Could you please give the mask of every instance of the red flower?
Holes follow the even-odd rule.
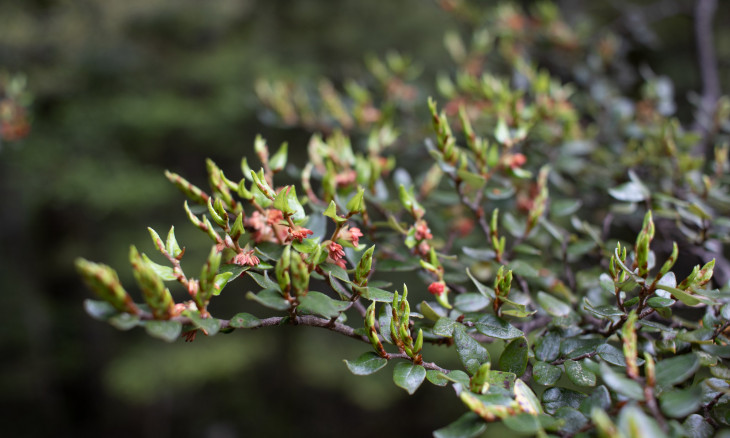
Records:
[[[278,224],[282,219],[283,221],[283,214],[280,210],[276,209],[270,209],[266,211],[267,213],[267,223],[270,225],[274,225]]]
[[[427,223],[423,220],[419,220],[415,225],[416,229],[415,236],[414,236],[416,240],[432,239],[434,237],[431,233]]]
[[[350,228],[349,233],[350,231],[351,240],[353,245],[357,247],[359,244],[359,238],[363,236],[363,234],[359,228]]]
[[[345,253],[341,245],[332,241],[328,246],[328,261],[336,264],[341,267],[345,268],[345,262],[344,258]]]
[[[233,260],[233,263],[239,265],[243,266],[247,265],[252,266],[258,265],[260,262],[259,258],[254,255],[254,250],[250,250],[248,251],[244,251],[236,255]]]
[[[333,242],[331,242],[328,246],[329,257],[330,257],[334,260],[338,260],[342,258],[345,254],[343,249],[341,245],[337,243]]]
[[[356,248],[359,244],[359,238],[363,236],[363,234],[360,229],[355,227],[351,228],[344,226],[340,231],[339,235],[338,240],[346,242],[350,242]]]
[[[304,227],[299,227],[298,229],[294,230],[290,227],[288,229],[290,239],[292,240],[296,240],[299,242],[306,238],[314,232]]]
[[[517,153],[513,155],[512,155],[508,161],[509,166],[513,169],[518,168],[525,164],[527,159],[525,155],[521,153]]]
[[[428,291],[432,294],[438,296],[442,295],[444,293],[445,289],[445,285],[444,283],[439,281],[440,282],[432,282],[428,287]]]

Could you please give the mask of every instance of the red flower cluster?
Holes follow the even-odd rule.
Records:
[[[295,240],[301,243],[303,239],[307,238],[310,235],[314,232],[304,227],[298,227],[297,229],[293,229],[289,226],[288,231],[289,235],[287,240]]]
[[[423,220],[418,220],[415,225],[416,230],[414,236],[416,240],[428,240],[433,238],[429,228],[427,222]]]
[[[328,246],[328,262],[334,263],[343,268],[345,268],[346,264],[344,257],[345,253],[341,245],[332,241]]]
[[[252,266],[258,265],[260,262],[259,258],[254,255],[254,250],[247,251],[243,251],[237,254],[233,259],[233,263],[239,265],[243,266],[247,265]]]
[[[359,238],[363,236],[363,234],[360,229],[355,227],[351,228],[344,226],[340,231],[338,235],[338,240],[349,242],[356,248],[359,244]]]

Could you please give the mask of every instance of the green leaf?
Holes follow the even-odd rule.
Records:
[[[523,411],[535,415],[545,413],[540,402],[536,395],[526,383],[520,379],[515,379],[514,384],[514,388],[515,400]]]
[[[460,360],[469,373],[473,375],[479,368],[482,364],[489,361],[489,355],[488,351],[469,335],[461,324],[459,324],[454,327],[454,341],[456,346],[457,354]]]
[[[698,414],[691,414],[682,424],[685,435],[689,438],[711,438],[716,430],[705,420],[705,418]]]
[[[108,323],[119,330],[125,331],[136,327],[142,323],[140,318],[138,315],[134,315],[127,313],[119,313],[112,316],[108,319]]]
[[[466,272],[467,274],[477,288],[478,292],[487,298],[492,299],[496,298],[494,290],[486,286],[479,281],[473,276],[467,267]]]
[[[702,392],[700,386],[693,386],[686,389],[674,389],[667,391],[663,391],[659,397],[660,405],[662,412],[668,416],[674,418],[683,418],[699,409],[702,401]]]
[[[478,261],[489,261],[494,260],[496,255],[495,251],[486,249],[479,249],[467,247],[463,247],[462,252],[466,255]],[[468,273],[468,267],[467,270]]]
[[[537,338],[535,350],[535,357],[540,361],[550,362],[558,358],[560,351],[560,344],[561,338],[559,334],[554,331],[549,331],[543,336]]]
[[[490,385],[490,391],[495,392],[503,392],[507,395],[511,396],[514,391],[514,385],[517,378],[516,374],[509,372],[494,370],[489,370],[487,381]]]
[[[601,363],[600,368],[601,377],[609,388],[616,392],[634,400],[643,401],[644,399],[643,389],[640,384],[635,381],[631,380],[623,375],[620,375],[611,369],[612,368],[604,363]]]
[[[288,145],[285,141],[280,147],[275,154],[272,155],[269,159],[269,167],[275,172],[281,171],[286,165],[287,159]]]
[[[247,298],[255,301],[264,306],[272,309],[282,311],[290,309],[290,303],[283,298],[277,290],[272,288],[268,289],[265,289],[255,294],[249,291],[246,295]]]
[[[326,263],[319,266],[326,273],[327,273],[333,277],[343,281],[347,283],[351,283],[347,273],[343,268],[335,264]]]
[[[433,432],[434,438],[472,438],[481,435],[487,427],[486,423],[476,414],[472,412],[467,412],[454,422],[443,428],[437,430]]]
[[[625,358],[623,351],[609,344],[604,344],[599,346],[596,350],[600,358],[609,363],[617,366],[626,367],[626,363]],[[637,359],[637,365],[639,362]]]
[[[563,317],[569,315],[572,311],[572,307],[568,304],[540,290],[537,295],[537,300],[541,307],[549,314],[553,316],[559,317]]]
[[[565,388],[556,388],[548,388],[542,395],[542,401],[544,410],[549,414],[554,415],[557,411],[559,409],[566,406],[576,409],[580,406],[581,402],[587,397],[585,394]]]
[[[235,328],[253,328],[258,327],[261,323],[260,319],[248,313],[239,313],[230,319],[229,326]]]
[[[699,369],[700,363],[699,357],[693,353],[682,355],[659,361],[656,364],[656,384],[661,387],[666,387],[680,383],[684,381],[695,374],[695,372]]]
[[[328,318],[333,318],[338,317],[340,313],[346,309],[349,303],[332,299],[328,296],[319,292],[311,291],[305,296],[300,298],[300,303],[297,308],[300,312],[319,315]]]
[[[618,423],[619,431],[628,437],[664,437],[666,436],[659,427],[654,419],[645,414],[643,410],[634,403],[625,405],[619,414]]]
[[[178,279],[174,274],[173,268],[168,266],[161,265],[154,262],[145,254],[142,254],[141,256],[147,266],[153,270],[158,277],[164,281],[175,281]]]
[[[230,272],[231,276],[227,280],[227,284],[239,277],[242,273],[247,271],[251,267],[247,266],[242,266],[234,264],[223,264],[219,269],[218,273],[220,274]]]
[[[597,409],[608,410],[611,404],[611,397],[609,391],[604,385],[600,385],[585,399],[581,403],[579,409],[585,416],[590,416],[593,409]]]
[[[592,372],[583,367],[581,363],[571,360],[567,360],[564,364],[567,376],[572,382],[578,386],[595,386],[596,382],[596,375]]]
[[[120,312],[114,308],[116,307],[105,301],[86,299],[84,302],[84,308],[87,313],[93,318],[98,320],[105,321],[112,317]]]
[[[657,309],[672,306],[676,301],[668,298],[658,297],[652,297],[647,300],[647,304],[651,307]]]
[[[443,377],[454,383],[460,384],[464,388],[469,388],[470,379],[469,375],[463,371],[459,370],[453,370],[448,373]]]
[[[525,372],[528,360],[528,352],[529,352],[527,339],[523,337],[519,337],[508,343],[499,358],[498,365],[501,370],[513,373],[519,377]]]
[[[363,287],[359,287],[355,286],[355,289],[360,293],[362,297],[371,301],[381,302],[392,303],[394,297],[394,293],[375,287],[371,286]]]
[[[372,374],[378,371],[387,365],[388,360],[379,356],[373,352],[366,352],[353,361],[344,360],[345,364],[352,373],[356,375],[363,376]]]
[[[514,260],[508,264],[508,268],[512,270],[514,274],[524,277],[533,278],[540,277],[539,271],[529,264],[521,260]]]
[[[492,337],[505,340],[509,340],[520,337],[525,335],[522,331],[511,325],[506,321],[494,315],[486,314],[475,323],[475,328],[482,334]]]
[[[627,202],[640,202],[646,199],[649,195],[644,187],[632,181],[630,181],[616,187],[608,189],[609,194],[617,200]]]
[[[153,321],[146,321],[144,324],[146,331],[150,336],[158,338],[168,342],[174,342],[180,335],[182,331],[182,324],[178,321],[168,320],[164,321],[160,320],[155,320]]]
[[[271,289],[276,291],[280,291],[279,285],[276,281],[272,280],[268,277],[268,274],[265,270],[264,275],[262,275],[251,271],[247,271],[247,273],[258,285],[264,289]]]
[[[453,336],[454,329],[459,323],[450,318],[446,317],[442,317],[437,321],[432,330],[433,333],[440,336],[449,337]]]
[[[534,436],[542,427],[537,416],[529,413],[519,413],[521,414],[506,417],[503,421],[503,424],[513,431],[520,435],[529,435]]]
[[[419,306],[419,309],[426,319],[436,322],[443,316],[436,310],[426,301],[422,301]]]
[[[394,369],[393,379],[396,385],[406,390],[411,396],[418,389],[426,377],[426,369],[422,366],[404,362],[398,362]]]
[[[199,312],[187,311],[183,312],[183,316],[189,317],[194,326],[204,331],[208,336],[212,336],[218,333],[220,329],[220,320],[212,317],[206,318],[202,318]]]
[[[689,306],[696,306],[700,304],[704,304],[711,305],[714,303],[711,299],[701,296],[697,295],[693,295],[685,291],[676,288],[658,284],[656,289],[660,289],[671,293],[674,297],[683,303]]]
[[[562,372],[560,368],[556,366],[550,364],[546,362],[538,361],[533,366],[533,374],[535,381],[539,384],[547,386],[552,386],[560,379]]]
[[[466,313],[471,312],[476,312],[484,308],[489,305],[491,301],[487,298],[480,294],[474,293],[465,293],[457,295],[454,301],[454,307],[461,311]]]
[[[443,386],[447,385],[449,381],[442,372],[435,370],[427,370],[426,377],[428,381],[437,386]]]

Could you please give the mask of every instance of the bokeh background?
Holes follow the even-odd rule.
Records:
[[[209,242],[184,219],[181,194],[163,177],[166,168],[205,185],[205,157],[213,158],[227,174],[238,175],[241,156],[249,154],[257,132],[275,145],[288,140],[293,157],[300,162],[311,132],[270,122],[255,96],[254,83],[258,77],[315,81],[324,75],[336,83],[363,70],[363,56],[393,49],[417,59],[423,69],[418,98],[425,103],[438,72],[448,70],[451,61],[443,47],[444,30],[462,30],[463,24],[434,1],[196,0],[0,0],[0,71],[24,75],[33,100],[28,110],[32,129],[24,139],[0,144],[0,415],[3,436],[128,436],[153,437],[320,436],[424,436],[456,419],[464,409],[456,397],[443,396],[446,389],[425,385],[412,398],[393,386],[389,371],[364,378],[351,376],[340,359],[356,357],[368,348],[323,330],[282,328],[243,332],[170,344],[148,338],[141,329],[123,333],[87,317],[81,303],[90,296],[72,267],[77,256],[115,266],[126,284],[132,284],[127,259],[129,243],[153,253],[146,226],[162,231],[175,224],[179,242],[188,247],[192,266],[207,253]],[[556,2],[572,24],[611,28],[631,42],[630,62],[668,76],[674,82],[679,116],[690,116],[688,101],[701,89],[695,57],[691,1],[565,0]],[[720,1],[715,20],[720,70],[727,73],[730,50],[730,2]],[[244,299],[247,284],[230,286],[213,312],[224,318],[256,306]],[[450,357],[445,351],[434,350],[432,355]]]

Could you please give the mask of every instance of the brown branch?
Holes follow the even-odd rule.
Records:
[[[259,324],[248,329],[255,329],[278,326],[289,322],[294,325],[316,327],[323,328],[363,342],[369,344],[371,343],[367,336],[358,334],[353,328],[344,324],[336,322],[333,325],[330,320],[311,315],[297,315],[293,320],[289,321],[291,317],[272,317],[259,320]],[[434,363],[428,362],[421,362],[420,365],[427,369],[439,371],[446,374],[450,371],[440,367]],[[404,353],[388,353],[386,359],[394,359],[401,358],[411,361],[415,360]],[[192,324],[193,322],[189,317],[175,317],[170,320],[177,321],[183,324]],[[153,314],[144,312],[139,315],[142,320],[153,320]],[[221,329],[231,328],[230,321],[221,319],[220,324]]]

